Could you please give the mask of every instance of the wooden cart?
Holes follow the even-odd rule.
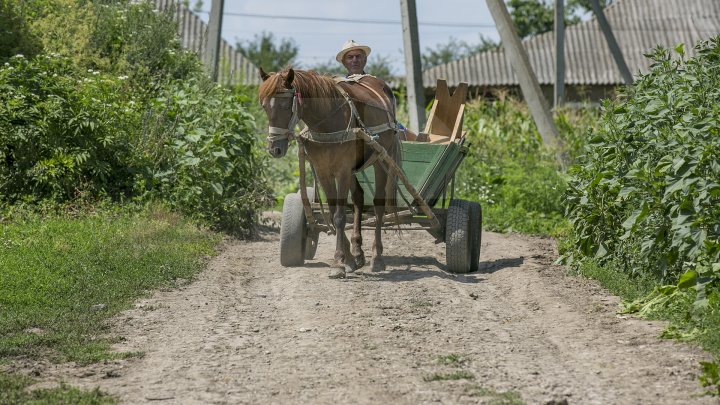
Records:
[[[398,175],[399,181],[398,213],[385,215],[384,227],[405,230],[424,230],[430,233],[438,243],[445,242],[446,250],[447,270],[455,273],[464,273],[477,270],[479,266],[482,216],[480,205],[476,202],[454,199],[454,174],[468,152],[462,128],[464,106],[467,94],[467,83],[462,83],[451,96],[445,80],[438,80],[436,94],[425,130],[418,135],[422,142],[402,141],[402,168],[398,168],[393,162],[388,162],[387,167]],[[285,266],[297,266],[314,257],[320,232],[330,230],[328,213],[320,202],[320,195],[315,188],[306,188],[308,205],[304,206],[300,192],[286,196],[283,208],[283,218],[281,228],[281,264]],[[375,189],[373,166],[356,174],[364,192],[363,229],[373,229],[376,221],[372,204]],[[352,216],[352,209],[347,212]],[[348,221],[350,227],[353,221]]]

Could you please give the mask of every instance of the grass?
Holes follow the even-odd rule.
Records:
[[[460,355],[456,354],[450,354],[448,355],[438,356],[436,360],[438,364],[445,365],[451,365],[458,366],[463,365],[466,361],[466,359]]]
[[[596,280],[612,294],[620,297],[626,301],[632,301],[645,296],[651,292],[656,282],[652,279],[646,276],[640,275],[634,276],[610,264],[605,265],[601,265],[593,261],[585,261],[580,263],[576,270],[576,272],[586,277],[591,278]]]
[[[480,403],[487,405],[521,405],[526,404],[518,393],[510,391],[508,392],[499,392],[473,384],[466,387],[466,395],[474,397],[481,397],[485,399]]]
[[[64,385],[57,388],[48,389],[26,390],[35,381],[27,377],[11,375],[0,373],[0,404],[72,404],[82,405],[113,404],[117,402],[114,399],[96,389],[91,391],[84,391]]]
[[[139,356],[143,353],[119,353],[111,351],[111,345],[123,338],[110,334],[108,318],[131,306],[132,302],[158,287],[184,284],[203,268],[205,260],[214,253],[221,236],[199,228],[162,208],[126,209],[111,208],[102,211],[68,215],[27,215],[6,221],[0,233],[0,364],[19,358],[59,362],[74,361],[82,365],[109,359]],[[96,392],[81,392],[69,387],[26,393],[23,388],[31,383],[19,377],[0,374],[0,382],[3,386],[0,403],[15,403],[14,398],[31,401],[36,397],[62,403],[104,403],[108,399]]]
[[[448,373],[435,373],[423,377],[424,382],[441,381],[457,380],[466,379],[473,379],[476,377],[471,373],[464,370],[458,370]]]

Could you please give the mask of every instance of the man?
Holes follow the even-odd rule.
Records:
[[[358,43],[351,39],[346,41],[342,48],[336,55],[336,60],[342,64],[348,72],[346,76],[347,77],[354,75],[366,75],[364,69],[367,63],[367,58],[371,51],[370,47]],[[416,140],[417,136],[414,132],[410,131],[397,121],[396,123],[399,130],[400,139],[405,140]],[[388,96],[391,100],[395,100],[394,96],[391,92]]]
[[[348,70],[348,75],[361,74],[366,74],[363,69],[367,63],[367,58],[371,52],[371,48],[357,43],[351,39],[346,42],[336,56],[336,60],[342,64]]]

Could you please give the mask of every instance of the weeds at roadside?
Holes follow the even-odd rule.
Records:
[[[63,384],[57,388],[26,390],[35,382],[30,377],[10,375],[0,372],[0,404],[18,404],[22,403],[43,404],[97,405],[114,404],[117,402],[113,398],[97,389],[90,391],[83,391]]]
[[[499,392],[474,384],[472,384],[465,387],[465,394],[472,397],[481,397],[482,404],[487,405],[524,405],[525,403],[517,392],[510,391],[506,392]]]
[[[466,363],[466,359],[460,355],[456,354],[448,354],[450,355],[438,356],[436,360],[438,364],[444,365],[461,366]]]
[[[464,370],[458,370],[448,373],[435,373],[423,377],[423,381],[427,382],[438,381],[442,381],[459,380],[466,379],[471,380],[475,378],[474,374]]]

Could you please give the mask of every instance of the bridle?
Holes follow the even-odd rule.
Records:
[[[291,106],[292,115],[289,121],[287,128],[269,126],[268,131],[269,134],[267,140],[272,143],[273,142],[287,139],[293,134],[293,130],[299,121],[299,106],[302,105],[302,101],[301,94],[293,88],[289,89],[278,90],[272,97],[292,97],[292,108]]]

